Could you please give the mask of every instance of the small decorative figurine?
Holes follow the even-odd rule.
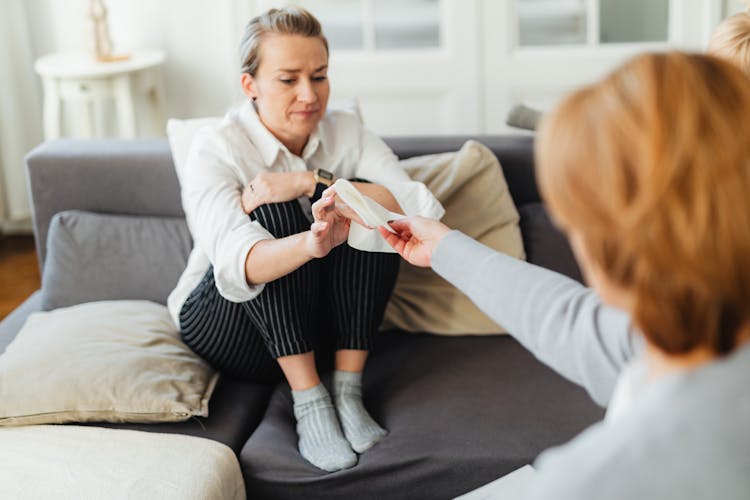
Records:
[[[90,0],[89,5],[89,16],[91,17],[94,39],[94,50],[97,61],[104,62],[110,62],[127,60],[130,55],[114,55],[112,43],[109,31],[107,16],[107,9],[102,0]]]

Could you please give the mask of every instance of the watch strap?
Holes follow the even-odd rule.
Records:
[[[316,183],[315,190],[311,200],[313,203],[317,201],[321,198],[323,191],[329,187],[333,184],[334,177],[332,173],[326,170],[319,168],[313,169],[313,176]]]
[[[323,183],[319,182],[315,185],[315,190],[313,195],[310,199],[312,203],[316,202],[321,198],[322,194],[329,186]]]

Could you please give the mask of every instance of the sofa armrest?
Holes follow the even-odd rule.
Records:
[[[27,155],[26,160],[33,224],[40,270],[46,256],[46,238],[52,216],[60,211],[74,209],[103,213],[133,215],[184,216],[181,204],[179,183],[174,168],[171,153],[166,139],[121,140],[116,139],[96,140],[63,139],[42,143]]]
[[[0,322],[0,354],[2,354],[10,343],[16,336],[30,314],[37,312],[42,310],[42,301],[41,292],[38,290],[27,299]]]

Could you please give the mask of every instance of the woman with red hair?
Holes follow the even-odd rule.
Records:
[[[538,470],[529,496],[536,499],[750,499],[750,171],[750,79],[737,67],[711,56],[674,52],[638,56],[599,82],[570,94],[543,122],[536,144],[538,182],[553,217],[566,233],[591,288],[544,269],[504,256],[437,222],[415,217],[391,223],[398,235],[379,228],[392,246],[411,264],[429,266],[458,287],[545,363],[587,388],[594,399],[608,407],[607,417],[564,446],[542,453],[535,465]]]

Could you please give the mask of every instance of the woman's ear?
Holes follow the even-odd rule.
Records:
[[[249,98],[254,101],[257,97],[255,86],[255,82],[252,76],[248,73],[242,73],[241,78],[241,86],[244,94]]]

